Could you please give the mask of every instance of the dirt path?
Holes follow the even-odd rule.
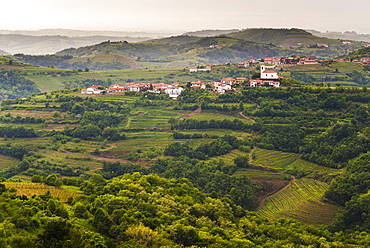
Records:
[[[251,151],[250,151],[249,155],[249,159],[248,163],[251,164],[253,163],[253,154],[254,152],[257,148],[255,145]]]
[[[110,146],[106,148],[102,149],[99,149],[100,153],[102,151],[106,151],[115,147],[116,147],[116,143],[112,143],[111,145],[110,143]]]
[[[249,101],[256,105],[256,108],[260,108],[260,106],[257,102],[250,99],[248,99]]]
[[[253,119],[249,117],[244,115],[243,112],[239,112],[239,113],[242,117],[247,119],[251,121],[252,123],[256,123]]]
[[[96,157],[95,159],[99,161],[116,162],[120,162],[122,164],[126,163],[130,163],[137,164],[144,167],[149,167],[154,163],[151,161],[142,161],[134,162],[127,160],[115,158],[105,157]]]
[[[273,193],[263,197],[263,198],[260,199],[259,205],[256,210],[257,211],[259,211],[263,207],[265,202],[267,198],[272,197],[272,196],[277,194],[281,192],[290,186],[293,182],[297,180],[295,176],[291,175],[292,180],[285,186],[281,189]]]
[[[181,118],[184,118],[185,119],[197,114],[199,114],[201,112],[201,108],[200,105],[197,109],[190,113],[188,113],[184,114]]]

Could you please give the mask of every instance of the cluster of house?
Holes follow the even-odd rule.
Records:
[[[95,85],[90,87],[86,89],[81,89],[81,94],[95,94],[112,93],[116,93],[128,91],[142,92],[157,93],[161,93],[163,92],[167,94],[171,97],[175,98],[180,95],[183,89],[183,87],[178,86],[182,83],[164,84],[166,83],[137,83],[131,82],[133,83],[127,83],[127,84],[123,86],[119,85],[113,85],[106,89],[100,86]]]
[[[250,79],[241,77],[233,78],[224,78],[220,80],[208,83],[200,82],[192,82],[191,87],[195,89],[201,88],[206,89],[207,87],[221,94],[227,92],[234,91],[234,86],[242,84],[246,86],[253,87],[281,87],[281,83],[280,80],[282,79],[275,70],[277,67],[274,65],[270,65],[260,64],[260,78],[254,79]]]
[[[197,81],[191,82],[189,86],[194,89],[203,89],[217,92],[221,94],[234,91],[236,86],[241,84],[252,87],[280,87],[280,78],[275,70],[273,70],[275,66],[260,65],[260,78],[256,79],[250,79],[242,77],[232,78],[223,78],[223,79],[211,82],[205,82]],[[106,89],[100,86],[95,85],[81,90],[81,94],[95,94],[116,93],[128,91],[156,93],[161,93],[163,92],[167,94],[172,98],[178,97],[184,89],[185,84],[178,82],[169,84],[163,83],[133,83],[128,83],[123,86],[119,85],[113,85]]]
[[[360,59],[360,63],[362,63],[364,65],[369,65],[370,63],[370,58],[368,57],[364,57]]]
[[[368,57],[362,57],[364,58],[356,59],[334,59],[334,61],[341,62],[349,62],[360,63],[362,65],[370,65],[370,58]]]
[[[238,67],[245,67],[247,68],[251,66],[258,65],[274,65],[276,70],[277,69],[297,65],[308,65],[317,64],[321,61],[325,61],[323,60],[313,59],[312,56],[297,56],[293,57],[269,57],[262,59],[251,59],[248,61],[238,63]],[[364,58],[356,59],[334,59],[334,61],[341,62],[350,62],[359,63],[363,65],[370,65],[370,58],[368,57],[362,57]],[[370,43],[369,46],[367,47],[370,47]]]
[[[273,68],[282,68],[288,66],[298,65],[317,64],[319,63],[319,60],[313,59],[312,56],[297,56],[293,57],[267,57],[263,59],[251,59],[248,61],[243,62],[239,63],[238,64],[239,67],[247,67],[255,65],[272,65],[276,66]]]
[[[207,65],[204,67],[189,67],[189,72],[193,72],[204,71],[211,71],[211,65]]]

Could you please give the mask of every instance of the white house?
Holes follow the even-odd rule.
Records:
[[[360,59],[360,62],[363,63],[369,63],[370,62],[370,58],[368,57],[364,57]]]
[[[113,85],[111,86],[106,90],[108,93],[113,92],[120,92],[125,91],[125,88],[123,86],[117,85]]]
[[[231,85],[227,84],[219,84],[217,87],[217,92],[221,94],[222,94],[229,90],[232,90]]]
[[[211,71],[211,65],[207,65],[203,68],[191,67],[189,68],[189,72],[194,72],[203,71],[208,72],[206,71]]]
[[[199,89],[206,89],[206,84],[204,82],[198,81],[195,81],[191,82],[191,88],[197,89],[201,88]]]
[[[236,83],[236,79],[234,78],[223,78],[222,80],[221,78],[221,83],[226,84],[232,85]]]
[[[266,87],[266,84],[268,85],[267,87],[272,87],[276,88],[280,87],[280,81],[274,80],[269,80],[255,79],[251,79],[249,83],[250,85],[250,87]]]
[[[278,79],[278,75],[276,71],[269,70],[265,70],[267,69],[265,65],[261,65],[260,67],[260,71],[261,75],[260,78],[263,79],[269,79],[276,80]]]
[[[86,89],[81,90],[81,93],[84,94],[99,94],[103,91],[99,88],[101,87],[97,85],[94,85],[90,87],[85,90]]]
[[[169,86],[171,87],[168,87],[165,89],[165,93],[169,95],[169,97],[174,98],[178,97],[181,93],[183,89],[182,87],[173,86]]]
[[[242,63],[238,63],[238,67],[245,67],[246,68],[250,66],[250,63],[248,62],[240,62]]]

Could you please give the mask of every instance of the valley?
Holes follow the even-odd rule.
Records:
[[[96,45],[67,49],[53,55],[33,55],[17,54],[0,58],[0,215],[0,243],[14,247],[75,247],[366,247],[370,246],[369,219],[369,151],[370,147],[369,110],[370,99],[368,87],[370,82],[368,51],[363,42],[354,42],[349,45],[340,40],[316,37],[301,29],[247,29],[228,32],[224,30],[192,32],[182,36],[176,36],[135,43],[120,41],[104,41]]]

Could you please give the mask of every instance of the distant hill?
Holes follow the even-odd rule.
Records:
[[[0,55],[9,55],[11,54],[3,50],[0,50]]]
[[[173,32],[155,31],[151,32],[137,31],[119,31],[97,30],[85,30],[63,29],[41,29],[39,30],[0,30],[0,34],[17,34],[31,36],[62,36],[75,37],[98,36],[124,37],[142,38],[146,38],[150,39],[170,36],[180,34],[177,32]]]
[[[339,32],[329,32],[331,31],[326,32],[322,32],[314,30],[305,30],[316,36],[320,37],[324,37],[334,39],[348,40],[357,41],[370,42],[370,34],[359,34],[353,31]]]
[[[216,36],[223,35],[231,33],[241,31],[238,29],[231,29],[227,30],[204,30],[191,32],[187,32],[182,35],[190,36],[205,37]]]
[[[319,44],[336,45],[341,45],[341,41],[331,39],[318,37],[313,35],[305,30],[297,29],[277,29],[268,28],[264,29],[248,29],[241,31],[233,33],[228,34],[227,36],[240,39],[245,39],[256,42],[261,43],[272,44],[283,47],[297,47],[301,45],[313,45],[319,43]]]
[[[22,53],[35,55],[52,54],[67,48],[84,46],[96,44],[105,41],[109,40],[114,41],[118,41],[125,40],[131,42],[138,42],[150,39],[148,38],[142,37],[135,38],[131,37],[103,36],[96,36],[74,37],[62,36],[58,35],[52,36],[35,36],[31,35],[9,34],[0,34],[0,48],[6,51],[11,54]]]
[[[46,67],[51,66],[63,69],[70,69],[72,70],[89,68],[91,70],[110,70],[129,69],[142,68],[134,59],[114,54],[101,54],[94,56],[76,57],[65,55],[66,56],[50,55],[38,55],[38,56],[19,54],[17,54],[12,57],[17,61],[33,65]]]

